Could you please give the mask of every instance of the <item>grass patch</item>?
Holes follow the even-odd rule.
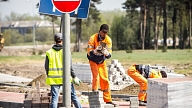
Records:
[[[191,70],[192,64],[192,52],[190,52],[187,50],[167,50],[167,52],[163,52],[160,50],[157,51],[157,52],[154,50],[133,50],[132,53],[126,53],[126,51],[113,51],[112,54],[112,58],[111,58],[108,60],[107,61],[108,64],[110,64],[112,59],[117,59],[126,69],[131,65],[135,63],[136,64],[149,64],[153,65],[158,64],[163,65],[169,67],[174,67],[174,71],[178,73],[192,73],[192,68]],[[73,52],[72,55],[74,64],[76,62],[88,63],[87,57],[86,56],[86,52]],[[183,68],[184,67],[186,68]]]
[[[0,63],[5,63],[16,64],[31,63],[39,63],[40,61],[40,63],[44,61],[45,57],[40,56],[36,55],[31,55],[33,56],[0,56]]]
[[[173,68],[176,73],[182,73],[186,74],[191,73],[192,75],[192,52],[191,52],[188,50],[167,50],[167,52],[163,52],[160,50],[157,51],[157,52],[154,50],[133,50],[132,53],[126,53],[126,51],[113,51],[112,56],[113,57],[107,60],[107,64],[110,64],[112,59],[117,59],[122,65],[126,69],[131,65],[135,63],[136,64],[152,64],[150,65],[160,64],[169,67],[173,67]],[[30,56],[0,56],[0,63],[40,63],[44,64],[45,59],[46,58],[39,55],[34,55]],[[85,51],[83,52],[72,52],[72,57],[73,63],[84,63],[88,64],[88,60],[86,55],[87,55]]]

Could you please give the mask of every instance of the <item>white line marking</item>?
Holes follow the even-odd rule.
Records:
[[[53,12],[55,12],[56,9],[55,6],[53,6],[52,11]]]
[[[78,12],[78,7],[75,11],[75,14],[79,13]]]

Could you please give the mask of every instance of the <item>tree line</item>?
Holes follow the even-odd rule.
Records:
[[[129,40],[122,39],[128,43],[129,44],[135,42],[136,46],[141,48],[142,49],[151,49],[153,45],[153,49],[157,50],[158,48],[158,43],[159,37],[163,38],[162,46],[163,50],[166,50],[168,46],[167,45],[167,38],[170,37],[174,40],[173,41],[171,48],[175,49],[177,48],[176,43],[176,39],[178,36],[179,42],[178,48],[181,49],[190,48],[191,46],[191,9],[192,1],[190,0],[138,0],[125,0],[127,1],[123,3],[123,8],[126,9],[127,14],[125,17],[126,20],[120,20],[127,23],[126,26],[131,29],[130,32],[133,31],[134,35],[131,40],[133,41],[131,43],[129,38]],[[154,43],[151,43],[151,39],[154,39]],[[137,27],[134,26],[136,25]]]
[[[152,0],[154,1],[148,0],[126,0],[122,3],[122,7],[125,11],[116,10],[112,11],[99,11],[95,6],[103,2],[100,0],[91,0],[90,5],[88,17],[87,19],[71,19],[71,27],[72,25],[71,34],[71,42],[75,42],[77,45],[76,51],[82,51],[81,44],[83,42],[87,42],[90,36],[95,33],[99,31],[99,26],[103,23],[107,23],[110,28],[109,35],[112,39],[113,43],[113,50],[143,49],[152,49],[156,50],[160,47],[165,51],[169,48],[175,49],[178,48],[180,49],[191,48],[191,10],[192,0]],[[12,13],[11,15],[6,17],[6,21],[31,20],[33,19],[38,20],[49,20],[55,23],[60,25],[61,21],[61,17],[51,16],[44,16],[43,19],[37,16],[20,15]],[[50,41],[52,35],[55,31],[46,30],[46,29],[44,30],[37,30],[36,35],[37,36],[36,41]],[[171,38],[173,42],[171,46],[167,46],[167,38]],[[159,47],[158,40],[163,39],[161,47],[160,45]],[[20,41],[30,41],[30,38],[24,40],[20,39]],[[179,41],[177,46],[177,37]],[[31,39],[32,42],[32,36]]]

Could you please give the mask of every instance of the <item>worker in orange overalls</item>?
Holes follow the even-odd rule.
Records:
[[[129,67],[127,71],[128,75],[140,85],[140,91],[138,95],[139,105],[142,106],[146,106],[147,100],[146,102],[147,97],[146,99],[147,95],[146,91],[147,89],[147,78],[166,78],[167,76],[166,72],[164,71],[156,71],[150,68],[150,65],[146,65],[138,64],[140,65],[133,64],[133,65]]]
[[[92,73],[92,91],[98,91],[99,84],[100,84],[100,88],[103,92],[103,98],[105,103],[106,101],[106,104],[111,104],[115,106],[116,106],[116,104],[112,102],[111,96],[110,85],[108,77],[108,72],[106,62],[105,60],[110,58],[111,57],[112,49],[112,43],[111,38],[107,35],[109,28],[107,24],[102,24],[100,27],[99,32],[91,36],[89,41],[88,42],[87,53],[87,57],[89,61],[90,66]]]

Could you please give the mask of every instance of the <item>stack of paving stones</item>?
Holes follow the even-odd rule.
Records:
[[[139,107],[138,98],[139,97],[130,97],[130,108],[138,108]]]
[[[128,76],[123,67],[121,64],[122,63],[117,62],[119,61],[114,59],[112,61],[111,59],[111,64],[107,67],[109,67],[108,72],[109,70],[108,74],[109,72],[109,79],[111,86],[112,84],[111,88],[112,90],[116,90],[114,89],[119,90],[123,88],[120,88],[122,84],[123,87],[123,85],[135,83],[135,82],[132,78]],[[116,86],[113,85],[119,85],[116,87],[120,87],[118,88],[112,88]]]
[[[94,92],[89,92],[88,95],[89,104],[89,108],[114,108],[114,106],[110,104],[105,104],[105,102],[103,100],[103,92],[96,91]]]
[[[88,64],[73,64],[73,68],[75,72],[77,77],[80,79],[81,79],[82,82],[87,83],[91,83],[92,81],[92,73],[90,67],[90,65]]]
[[[48,108],[50,107],[51,97],[50,93],[42,93],[41,92],[40,97],[37,92],[33,92],[32,94],[28,94],[25,99],[24,102],[24,108]],[[62,96],[60,95],[59,97],[59,101],[58,106],[62,107],[60,106],[62,106]]]
[[[88,93],[89,107],[92,108],[104,108],[104,104],[103,97],[102,93],[98,91],[94,91],[96,92],[90,92]]]
[[[155,78],[150,78],[148,81],[147,101],[147,108],[192,108],[192,78]]]
[[[174,70],[172,70],[168,68],[165,66],[163,66],[159,64],[155,64],[154,66],[151,66],[151,68],[157,71],[162,70],[166,72],[167,73],[174,73]]]
[[[48,92],[41,92],[40,89],[40,82],[36,82],[36,90],[32,91],[32,93],[28,94],[30,93],[26,93],[24,103],[24,108],[49,108],[50,106],[51,98],[51,94]],[[60,94],[58,102],[58,106],[60,106],[61,108],[62,104],[62,94]]]

